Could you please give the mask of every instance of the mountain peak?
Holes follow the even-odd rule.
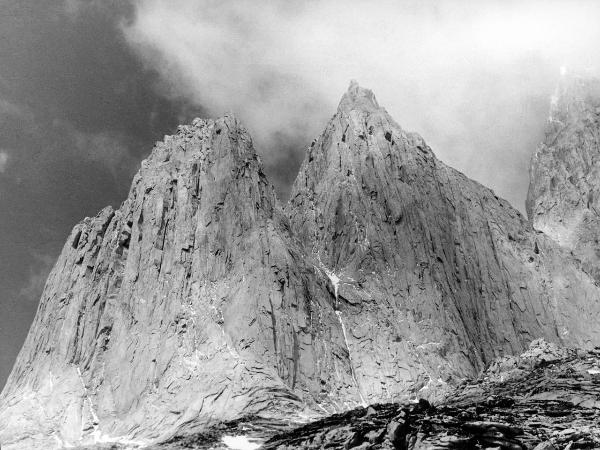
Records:
[[[380,109],[380,107],[372,91],[371,90],[360,86],[356,80],[351,80],[350,84],[346,93],[343,95],[337,111],[342,110],[348,111],[355,110],[361,110],[374,111]]]
[[[207,156],[210,160],[226,158],[230,158],[234,161],[243,160],[249,158],[258,158],[254,149],[251,136],[237,117],[232,113],[228,113],[216,119],[194,118],[190,124],[180,124],[172,135],[165,135],[162,141],[157,142],[150,156],[142,163],[142,167],[161,165],[167,162],[173,162],[191,161],[199,159],[204,160]]]

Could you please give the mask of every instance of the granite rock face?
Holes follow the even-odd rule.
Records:
[[[405,132],[377,102],[372,92],[353,82],[322,135],[311,144],[286,207],[294,235],[309,254],[338,278],[339,315],[344,319],[357,384],[368,403],[399,395],[405,386],[419,386],[421,397],[458,377],[474,374],[499,355],[520,353],[535,338],[578,346],[588,346],[599,339],[600,290],[572,257],[546,235],[534,231],[523,216],[493,192],[439,161],[419,135]]]
[[[134,179],[129,196],[117,211],[109,208],[75,226],[47,282],[34,323],[0,399],[0,438],[3,448],[59,448],[75,445],[92,446],[110,442],[133,447],[192,433],[245,416],[297,422],[369,404],[422,398],[437,399],[462,379],[473,376],[495,357],[520,353],[537,337],[553,343],[590,347],[600,343],[600,289],[567,250],[533,228],[515,209],[488,189],[438,161],[420,136],[402,130],[377,103],[372,93],[352,83],[322,135],[309,148],[285,210],[280,207],[246,131],[232,115],[209,122],[197,119],[157,145]]]
[[[306,263],[290,241],[287,224],[254,151],[249,135],[232,116],[215,121],[196,121],[157,145],[134,180],[129,196],[117,212],[110,208],[76,226],[47,282],[35,321],[0,401],[0,435],[3,448],[61,447],[75,443],[91,444],[115,440],[133,445],[170,436],[175,430],[184,433],[217,421],[232,419],[243,414],[286,414],[312,404],[324,388],[338,392],[342,402],[354,396],[346,346],[323,276],[315,276],[315,269]],[[345,408],[357,405],[349,401]]]
[[[534,227],[542,231],[568,249],[582,262],[584,269],[600,282],[600,80],[570,76],[563,76],[552,102],[545,138],[532,158],[530,170],[530,184],[527,202],[527,210]]]

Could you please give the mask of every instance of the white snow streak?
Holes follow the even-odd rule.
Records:
[[[323,267],[323,269],[326,274],[330,280],[334,288],[334,293],[336,302],[335,306],[337,310],[338,302],[338,295],[340,279],[334,272],[327,269],[327,268]]]
[[[335,312],[342,329],[344,339],[347,351],[348,351],[348,355],[350,366],[351,371],[351,375],[363,405],[365,407],[368,405],[364,398],[360,389],[356,376],[348,342],[346,330],[345,325],[343,321],[341,311],[337,310]]]
[[[327,276],[333,286],[335,299],[334,311],[341,326],[350,366],[352,379],[358,392],[361,402],[364,407],[368,405],[360,389],[356,376],[349,346],[345,324],[344,324],[341,311],[338,309],[339,305],[339,291],[340,279],[335,272],[325,267],[318,256],[319,267]]]
[[[222,441],[229,449],[238,450],[254,450],[260,448],[260,444],[252,443],[247,437],[243,436],[223,436]]]
[[[94,431],[91,434],[96,442],[100,441],[101,437],[101,433],[99,429],[99,419],[96,413],[91,399],[89,395],[88,390],[83,379],[80,369],[77,366],[76,370],[84,392],[85,399],[88,403],[89,411],[91,415],[93,420],[92,425]],[[84,426],[84,423],[81,424]]]

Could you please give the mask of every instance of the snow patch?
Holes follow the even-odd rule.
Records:
[[[260,448],[260,444],[254,443],[250,441],[247,437],[243,436],[223,436],[221,440],[229,449],[238,450],[254,450]]]
[[[320,266],[314,266],[315,268],[323,271],[329,279],[334,289],[335,303],[334,307],[337,311],[338,306],[338,302],[339,294],[338,296],[340,281],[340,279],[334,271],[328,269],[322,262],[319,255],[317,255],[317,260]]]
[[[328,277],[332,284],[334,288],[334,293],[336,301],[337,303],[338,298],[338,294],[340,279],[334,272],[327,269],[328,268],[323,268],[324,271]]]
[[[101,444],[108,444],[124,446],[129,450],[133,449],[142,448],[148,445],[148,441],[142,441],[129,439],[122,437],[112,437],[105,435],[101,435],[94,443]]]
[[[419,389],[419,392],[421,392],[430,388],[430,386],[433,382],[432,378],[429,375],[429,379],[426,385]]]

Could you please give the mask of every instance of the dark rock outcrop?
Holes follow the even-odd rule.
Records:
[[[584,269],[600,283],[600,79],[591,79],[564,75],[552,100],[552,105],[544,139],[532,158],[530,170],[530,183],[527,201],[527,210],[534,227],[551,237],[574,254],[582,262]]]
[[[4,448],[56,448],[72,445],[142,445],[152,441],[183,442],[186,436],[230,426],[240,427],[266,420],[277,427],[376,403],[441,398],[450,387],[475,374],[496,357],[521,353],[533,339],[588,348],[599,343],[600,290],[569,252],[542,233],[536,233],[519,213],[484,187],[438,161],[420,136],[405,132],[378,105],[372,93],[353,83],[321,136],[309,148],[284,214],[264,174],[248,134],[231,115],[215,121],[198,120],[157,144],[135,178],[128,198],[117,211],[109,208],[75,226],[46,284],[35,320],[0,400],[0,441]],[[407,427],[401,423],[368,435],[368,441],[400,440]]]

